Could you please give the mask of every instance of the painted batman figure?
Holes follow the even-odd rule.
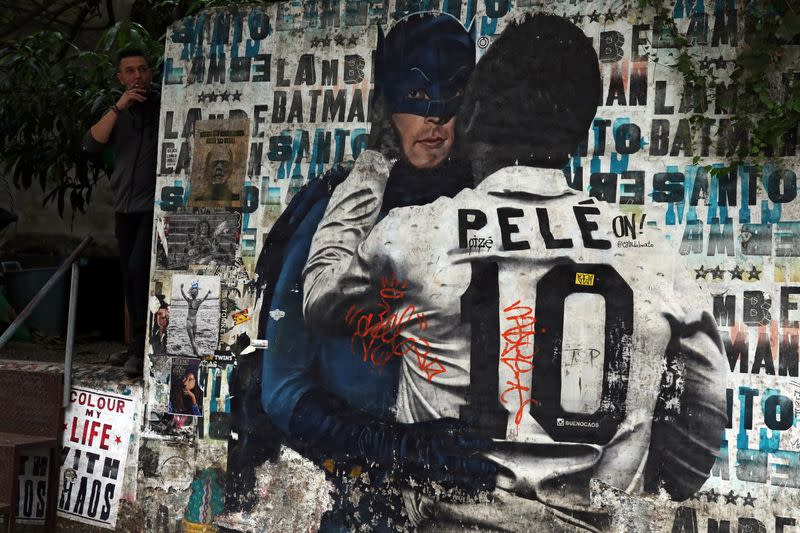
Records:
[[[425,117],[434,116],[449,119],[457,113],[463,94],[463,89],[472,70],[475,59],[474,47],[471,36],[464,32],[459,22],[445,14],[435,17],[412,16],[404,21],[405,27],[403,31],[393,31],[379,46],[379,61],[376,65],[376,94],[384,95],[391,113],[409,113]],[[418,90],[424,90],[428,98],[419,98]]]
[[[405,521],[398,487],[410,483],[441,486],[467,492],[493,489],[496,473],[495,464],[474,453],[490,443],[468,437],[467,428],[454,419],[403,425],[395,421],[391,411],[396,399],[399,363],[397,356],[373,365],[347,337],[328,337],[312,334],[302,317],[302,272],[313,236],[336,186],[347,176],[349,169],[340,166],[313,180],[292,199],[267,236],[256,269],[262,293],[259,336],[270,344],[263,354],[241,357],[233,388],[232,427],[239,439],[229,443],[227,510],[251,507],[255,467],[278,453],[279,439],[326,469],[340,493],[333,509],[324,516],[320,531],[349,531],[367,524],[372,531],[397,530]],[[456,195],[465,185],[466,169],[451,157],[455,143],[455,120],[465,85],[475,63],[474,41],[458,20],[445,14],[424,13],[402,18],[378,44],[369,146],[399,157],[388,183],[381,208],[382,217],[393,207],[427,204],[439,197]],[[347,497],[361,481],[351,477],[352,472],[369,472],[370,486],[358,503]],[[269,317],[274,308],[286,313],[278,322]]]

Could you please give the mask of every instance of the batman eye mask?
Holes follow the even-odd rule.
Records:
[[[461,24],[454,18],[448,15],[413,15],[399,22],[388,34],[382,47],[376,81],[378,92],[383,92],[392,113],[409,113],[425,117],[434,116],[447,120],[456,114],[460,105],[464,87],[474,67],[475,59],[475,49],[473,40]]]

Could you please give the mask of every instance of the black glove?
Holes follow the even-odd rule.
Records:
[[[446,489],[459,489],[469,493],[494,490],[498,466],[481,454],[491,446],[491,440],[469,434],[468,427],[456,419],[447,418],[411,424],[389,422],[352,408],[337,396],[320,390],[312,390],[305,394],[295,407],[290,424],[290,439],[300,447],[312,451],[317,458],[343,462],[349,465],[366,462],[367,467],[376,467],[414,485],[436,482]]]

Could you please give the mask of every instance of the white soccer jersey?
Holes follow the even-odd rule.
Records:
[[[668,350],[684,344],[716,361],[724,361],[718,345],[702,329],[683,337],[674,334],[677,326],[698,322],[708,303],[679,260],[658,229],[638,226],[636,240],[614,237],[614,218],[624,214],[567,187],[562,171],[511,166],[494,173],[476,187],[423,206],[394,209],[376,224],[389,167],[379,153],[364,152],[349,178],[336,189],[312,244],[305,272],[305,314],[310,327],[341,332],[353,323],[354,314],[379,313],[377,293],[382,287],[391,291],[383,301],[383,320],[395,335],[395,354],[403,357],[396,416],[404,423],[443,417],[461,418],[496,442],[491,458],[507,469],[497,485],[517,495],[563,508],[586,509],[589,504],[589,480],[595,477],[624,490],[637,492],[650,443],[650,430]],[[393,305],[393,314],[386,315],[386,303]]]

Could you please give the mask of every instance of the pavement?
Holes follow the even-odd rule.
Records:
[[[66,341],[64,338],[47,336],[38,333],[34,330],[32,342],[10,342],[0,350],[0,359],[5,359],[46,362],[51,363],[64,362]],[[112,354],[126,349],[126,345],[120,341],[109,340],[91,336],[85,336],[76,338],[73,350],[73,362],[77,364],[108,365],[109,358]]]

